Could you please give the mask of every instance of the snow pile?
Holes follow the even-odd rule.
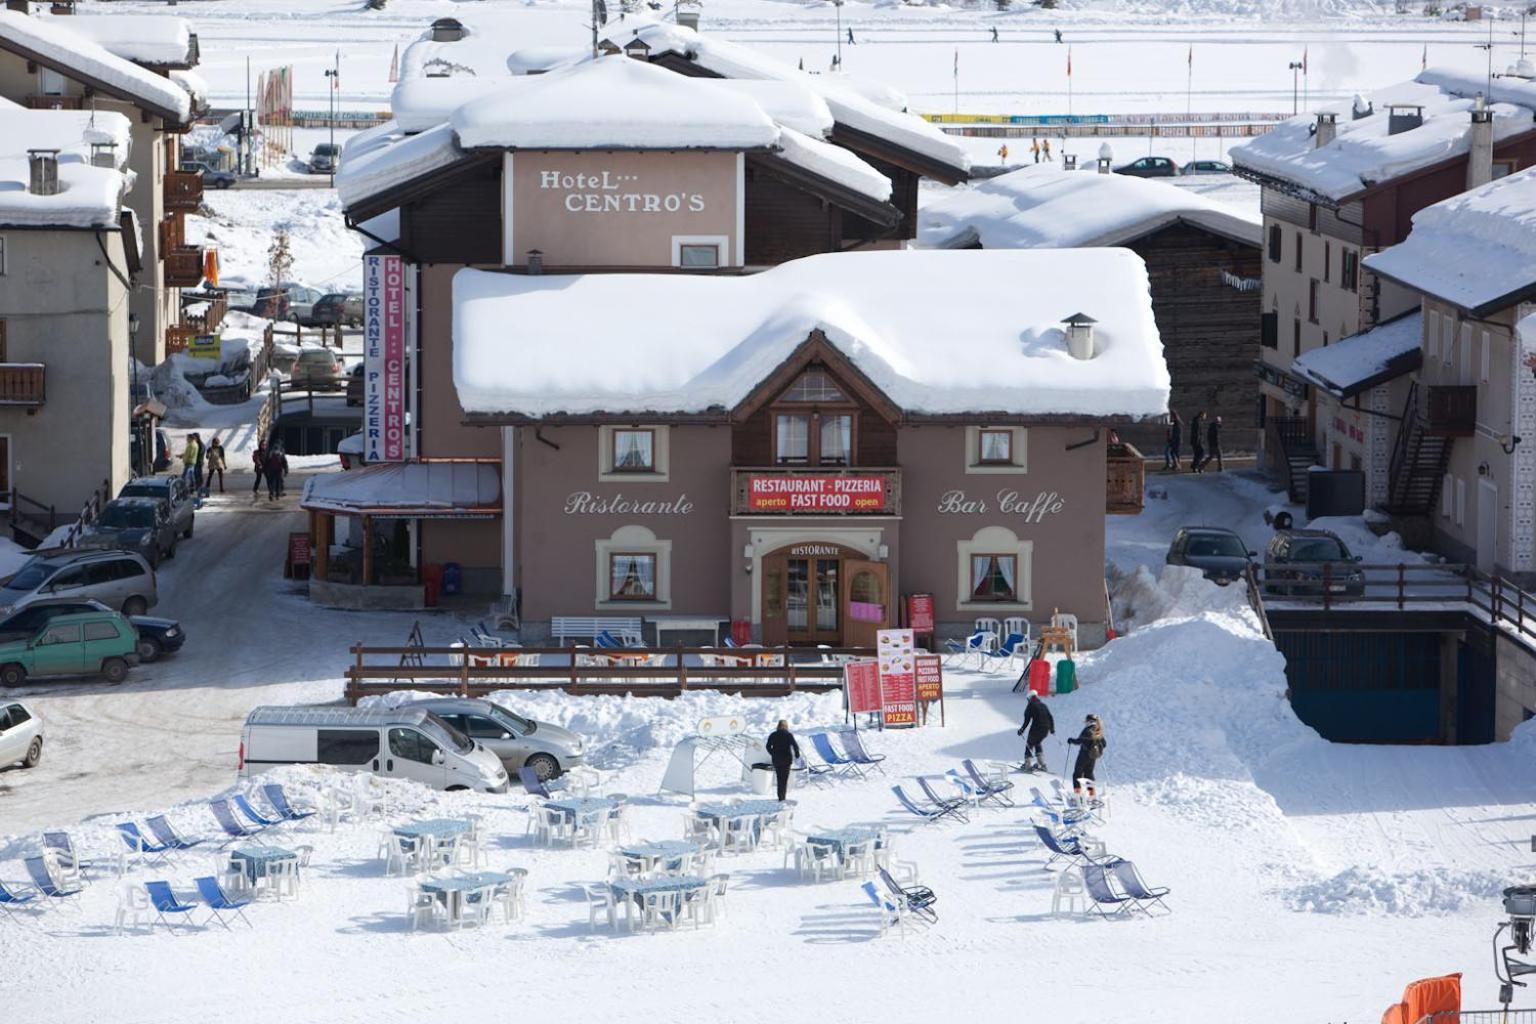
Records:
[[[1064,171],[1051,164],[1029,166],[979,183],[923,207],[919,215],[919,245],[932,248],[961,247],[979,243],[986,249],[1122,245],[1182,221],[1258,248],[1261,240],[1261,221],[1256,212],[1250,215],[1162,181],[1115,174]]]
[[[504,77],[403,77],[391,94],[390,107],[395,122],[403,132],[411,134],[419,133],[446,122],[459,107],[475,99],[505,90],[509,83]]]
[[[1236,617],[1252,628],[1257,629],[1257,619],[1247,601],[1245,588],[1239,583],[1222,587],[1205,578],[1201,570],[1185,566],[1164,565],[1158,574],[1143,564],[1118,580],[1112,590],[1117,625],[1122,633],[1166,618],[1187,618],[1209,613]]]
[[[1536,283],[1536,168],[1529,168],[1422,209],[1413,215],[1413,227],[1406,241],[1366,257],[1365,264],[1369,269],[1469,311],[1496,302],[1507,302],[1509,296]]]
[[[1437,556],[1414,551],[1406,547],[1400,534],[1393,532],[1387,532],[1379,535],[1372,530],[1363,516],[1321,517],[1306,522],[1306,528],[1328,530],[1339,536],[1353,555],[1359,556],[1366,565],[1433,564],[1439,560]]]
[[[1292,909],[1313,913],[1338,914],[1417,916],[1452,913],[1474,906],[1489,906],[1511,882],[1507,874],[1496,871],[1460,871],[1446,868],[1422,869],[1405,872],[1388,872],[1372,866],[1353,866],[1329,878],[1300,885],[1286,895]]]
[[[1423,322],[1422,311],[1416,310],[1363,332],[1341,339],[1333,344],[1305,352],[1293,361],[1291,371],[1338,397],[1347,398],[1370,386],[1417,369],[1420,365]]]
[[[107,112],[35,110],[0,108],[0,224],[20,226],[117,227],[123,195],[134,183],[134,175],[127,168],[131,144],[131,122],[121,113]],[[41,196],[30,191],[30,167],[28,153],[32,149],[58,149],[58,193]],[[92,143],[115,143],[116,168],[97,167],[91,163]]]
[[[192,108],[190,95],[180,86],[113,53],[97,43],[64,26],[64,21],[74,24],[74,19],[38,18],[6,10],[0,12],[0,37],[35,54],[61,74],[82,73],[95,79],[108,89],[119,92],[153,112],[168,116],[177,123],[188,120]]]
[[[1157,416],[1165,413],[1170,379],[1151,307],[1145,265],[1134,253],[1116,248],[1054,251],[878,251],[815,255],[748,276],[626,274],[510,275],[464,268],[454,276],[454,380],[466,412],[525,414],[655,411],[699,412],[734,408],[817,329],[900,408],[914,412]],[[1094,359],[1069,356],[1060,321],[1079,311],[1096,318]],[[686,311],[689,330],[679,331],[675,316],[632,317],[639,308]],[[594,330],[593,310],[623,320],[622,331]]]

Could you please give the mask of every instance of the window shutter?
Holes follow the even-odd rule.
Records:
[[[1273,348],[1278,348],[1278,312],[1266,312],[1261,315],[1261,343],[1264,347]]]

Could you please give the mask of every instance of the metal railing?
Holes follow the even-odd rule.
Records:
[[[353,645],[354,664],[347,669],[345,699],[354,704],[363,696],[387,693],[400,688],[400,683],[435,682],[461,696],[484,696],[502,689],[562,690],[573,695],[623,695],[675,697],[686,691],[713,691],[745,696],[781,697],[796,692],[825,692],[841,689],[845,660],[874,658],[876,652],[867,648],[736,648],[702,647],[635,648],[396,646]],[[689,656],[711,659],[715,664],[688,664]],[[561,663],[544,664],[551,656]]]
[[[1260,585],[1258,567],[1250,564],[1244,574],[1244,580],[1248,602],[1258,618],[1262,633],[1267,639],[1273,642],[1274,638],[1263,599],[1262,589]]]

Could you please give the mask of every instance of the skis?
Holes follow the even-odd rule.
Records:
[[[1048,770],[1042,766],[1037,766],[1025,764],[1013,765],[1013,771],[1018,773],[1041,774],[1049,774]]]

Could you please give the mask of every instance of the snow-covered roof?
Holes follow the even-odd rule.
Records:
[[[889,107],[871,98],[868,84],[840,81],[838,76],[813,75],[745,46],[672,23],[633,17],[609,25],[605,38],[620,49],[637,37],[648,46],[651,57],[668,52],[684,56],[704,70],[721,77],[735,79],[774,79],[801,82],[822,95],[838,125],[870,134],[954,169],[961,177],[969,173],[970,161],[961,145],[916,115]],[[888,102],[896,97],[883,96]]]
[[[1357,104],[1339,104],[1320,108],[1338,115],[1336,138],[1320,148],[1315,145],[1315,114],[1309,114],[1284,120],[1266,134],[1232,147],[1228,153],[1236,168],[1287,181],[1329,199],[1342,200],[1382,183],[1468,152],[1471,114],[1477,94],[1487,92],[1486,78],[1437,68],[1423,71],[1416,79],[1374,93],[1370,98],[1371,113],[1355,118]],[[1490,95],[1495,142],[1535,130],[1532,113],[1536,106],[1536,84],[1515,79],[1496,79]],[[1423,107],[1421,126],[1389,135],[1390,106]]]
[[[191,114],[192,104],[190,94],[179,85],[111,52],[99,44],[64,26],[65,18],[36,17],[5,10],[0,12],[0,47],[33,56],[68,78],[88,78],[105,89],[156,112],[169,115],[179,122],[185,122]]]
[[[1170,381],[1152,311],[1145,265],[1135,254],[1118,248],[1054,251],[879,251],[814,255],[747,276],[633,274],[517,275],[465,269],[454,275],[454,381],[466,412],[536,417],[624,412],[668,414],[707,413],[734,408],[817,330],[896,405],[913,414],[989,413],[1020,416],[1153,417],[1166,413]],[[1079,361],[1068,354],[1060,321],[1079,311],[1095,317],[1096,357]]]
[[[421,516],[486,513],[500,509],[502,489],[499,471],[495,465],[479,463],[402,463],[371,465],[351,472],[318,474],[306,481],[300,507],[353,515],[371,512],[414,513]]]
[[[509,86],[507,77],[422,77],[402,78],[392,91],[390,108],[394,121],[403,132],[414,134],[447,122],[455,110],[466,103],[486,95],[503,91]]]
[[[1295,359],[1291,367],[1292,372],[1338,398],[1348,398],[1369,388],[1417,369],[1421,362],[1422,312],[1414,311],[1326,346],[1308,351]]]
[[[122,113],[106,112],[0,109],[0,226],[92,228],[118,228],[122,197],[132,183],[132,174],[126,170],[131,147],[131,122]],[[59,149],[59,190],[54,196],[31,193],[28,153],[32,149]],[[91,165],[92,142],[115,142],[116,169]]]
[[[1536,167],[1507,176],[1427,207],[1414,214],[1412,230],[1404,241],[1367,257],[1364,262],[1369,269],[1417,290],[1480,315],[1511,303],[1536,287]]]
[[[850,151],[786,127],[780,131],[778,157],[802,169],[880,202],[889,202],[892,190],[890,180]]]
[[[455,163],[465,155],[456,142],[452,127],[445,123],[415,135],[405,135],[395,122],[391,121],[356,134],[344,145],[342,161],[336,175],[336,186],[343,208],[350,208],[380,193]]]
[[[89,12],[69,16],[63,27],[97,43],[115,55],[138,64],[165,66],[178,66],[196,63],[192,50],[192,35],[188,22],[181,18],[154,15],[100,14]]]
[[[693,149],[757,149],[775,145],[780,129],[755,100],[738,92],[708,87],[649,64],[620,56],[612,56],[539,75],[510,79],[501,91],[469,101],[455,110],[450,119],[460,145],[467,149],[490,147],[520,149]]]
[[[918,243],[924,247],[939,248],[979,244],[988,249],[1103,246],[1124,244],[1182,221],[1256,247],[1261,244],[1262,220],[1254,213],[1227,206],[1162,181],[1117,174],[1061,170],[1053,165],[1039,164],[985,180],[928,204],[919,211]]]

